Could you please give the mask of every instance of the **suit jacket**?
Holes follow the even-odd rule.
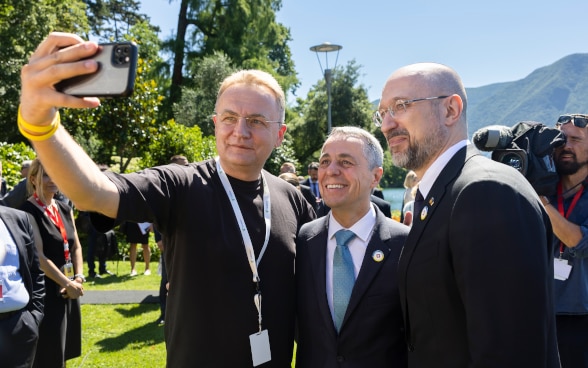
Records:
[[[552,230],[550,222],[536,194],[528,182],[513,168],[484,157],[470,145],[458,151],[442,171],[425,199],[425,209],[415,217],[399,263],[399,287],[407,335],[409,367],[560,367],[556,343],[553,297],[553,263],[551,247]]]
[[[3,366],[18,367],[28,367],[32,366],[39,334],[39,326],[44,314],[44,302],[45,292],[44,275],[40,268],[37,252],[34,242],[30,218],[26,213],[11,208],[0,206],[0,217],[4,222],[18,249],[19,265],[19,272],[30,298],[25,310],[8,319],[0,320],[0,360]]]
[[[359,368],[398,367],[406,367],[406,349],[396,280],[397,262],[408,231],[407,227],[386,217],[376,208],[377,218],[373,234],[366,251],[362,266],[353,289],[348,308],[338,335],[328,305],[326,290],[326,259],[328,224],[328,217],[323,217],[304,225],[298,234],[296,264],[298,331],[296,366],[306,368],[355,367]],[[377,250],[383,251],[384,259],[380,262],[373,261],[373,253]]]
[[[316,213],[319,207],[319,202],[317,202],[316,197],[313,193],[310,187],[306,185],[300,184],[300,190],[307,202],[312,206]]]

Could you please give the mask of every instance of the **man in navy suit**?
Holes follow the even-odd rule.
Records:
[[[399,262],[399,288],[406,329],[409,367],[501,367],[559,367],[553,299],[553,274],[552,228],[548,217],[535,191],[522,175],[513,168],[484,157],[468,141],[466,115],[467,102],[465,89],[457,73],[447,66],[431,63],[419,63],[400,68],[391,75],[384,86],[378,111],[374,115],[374,123],[380,127],[387,140],[394,165],[415,171],[420,180],[412,226]]]
[[[335,127],[322,147],[319,163],[318,176],[324,201],[331,209],[330,214],[302,226],[297,238],[296,277],[297,282],[298,346],[296,361],[297,367],[311,368],[348,367],[406,367],[406,347],[404,340],[396,274],[399,256],[408,232],[407,227],[386,217],[370,200],[372,189],[377,186],[382,175],[383,152],[378,140],[367,131],[356,127]],[[347,229],[352,231],[350,241],[344,246],[348,252],[347,264],[350,278],[344,302],[340,296],[340,287],[344,282],[338,274],[341,264],[337,262],[339,247],[336,240],[338,231]]]

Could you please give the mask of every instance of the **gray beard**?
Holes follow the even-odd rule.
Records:
[[[392,161],[395,166],[404,168],[408,170],[418,170],[424,167],[431,159],[436,154],[440,151],[448,135],[447,130],[440,126],[438,126],[436,130],[431,132],[425,136],[422,142],[414,142],[409,139],[409,146],[405,153],[392,153]]]

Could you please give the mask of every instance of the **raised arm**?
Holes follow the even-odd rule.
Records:
[[[45,169],[63,193],[67,195],[80,210],[99,212],[112,218],[116,217],[119,201],[119,195],[116,187],[99,169],[93,161],[60,125],[51,136],[52,126],[58,123],[58,107],[81,108],[99,107],[100,101],[96,98],[80,98],[57,92],[53,86],[61,80],[80,75],[94,72],[97,68],[96,62],[89,60],[79,61],[96,53],[97,43],[84,41],[76,35],[63,33],[51,33],[38,47],[21,71],[21,80],[22,86],[19,113],[19,127],[31,141]]]

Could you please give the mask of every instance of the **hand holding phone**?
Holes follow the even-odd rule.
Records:
[[[90,58],[94,60],[98,63],[98,68],[96,72],[90,74],[78,76],[64,80],[56,84],[55,87],[58,91],[78,97],[126,97],[132,94],[134,87],[138,54],[138,49],[136,44],[131,42],[119,42],[113,43],[100,44],[97,53]]]

